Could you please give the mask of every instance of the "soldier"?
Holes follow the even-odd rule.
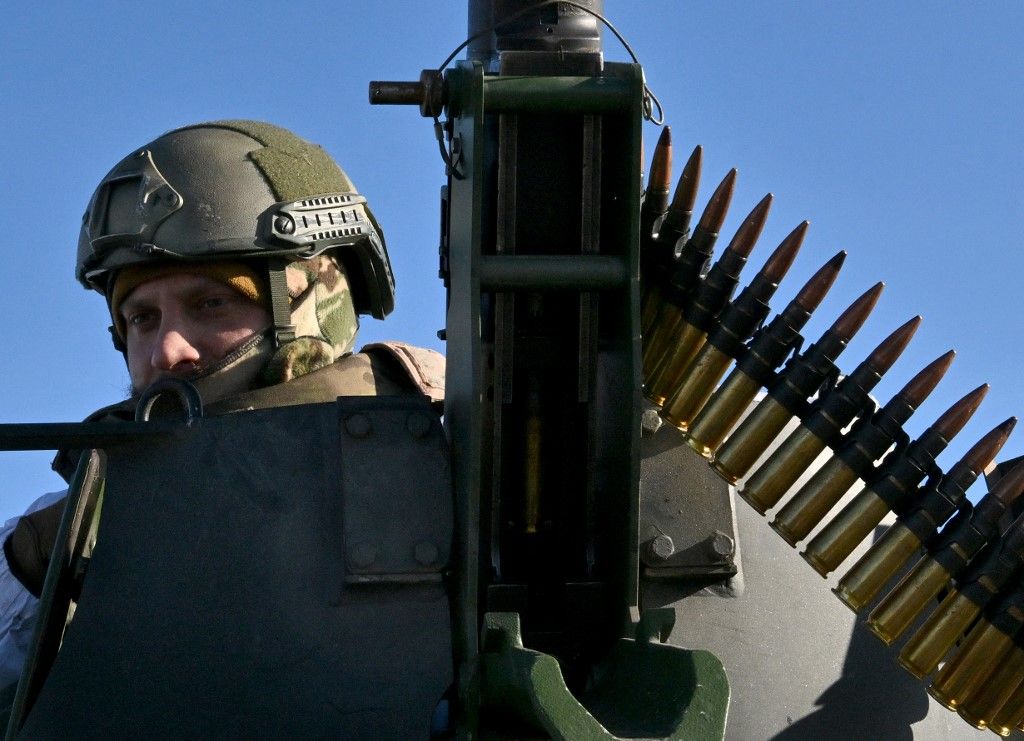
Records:
[[[383,318],[393,307],[393,277],[382,233],[367,205],[346,175],[322,149],[281,128],[256,121],[219,121],[180,128],[165,134],[127,156],[101,181],[85,214],[78,247],[76,278],[105,297],[111,314],[113,344],[124,355],[131,379],[131,398],[95,413],[90,419],[131,419],[140,392],[167,377],[187,379],[199,389],[208,414],[333,400],[338,396],[425,394],[438,403],[443,395],[444,360],[438,353],[398,343],[380,343],[352,353],[360,313]],[[22,518],[9,521],[2,532],[5,558],[0,568],[0,687],[16,682],[29,642],[40,592],[64,504],[64,491],[41,496]],[[67,477],[74,463],[60,453],[54,466]]]

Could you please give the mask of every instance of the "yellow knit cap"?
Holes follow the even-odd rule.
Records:
[[[120,305],[128,295],[143,283],[168,275],[177,274],[187,274],[207,277],[230,287],[251,300],[264,305],[269,305],[268,294],[264,279],[253,269],[244,263],[231,261],[191,262],[173,262],[167,261],[126,266],[117,273],[110,295],[110,305],[113,322],[119,337],[125,339],[125,322],[119,311]]]

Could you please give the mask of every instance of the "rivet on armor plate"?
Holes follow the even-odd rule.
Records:
[[[353,414],[345,419],[344,424],[346,430],[352,437],[362,438],[369,434],[371,430],[370,420],[364,415],[360,414]]]

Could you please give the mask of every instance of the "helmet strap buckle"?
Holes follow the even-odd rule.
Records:
[[[295,325],[291,323],[291,313],[286,274],[287,260],[271,259],[268,263],[268,283],[270,292],[274,342],[275,350],[296,339]]]

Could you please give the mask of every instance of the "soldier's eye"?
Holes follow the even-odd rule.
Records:
[[[199,301],[199,308],[204,309],[215,309],[223,307],[228,303],[228,298],[221,296],[210,296]]]
[[[130,313],[126,317],[126,325],[134,327],[141,327],[154,319],[154,313],[150,311],[139,311]]]

